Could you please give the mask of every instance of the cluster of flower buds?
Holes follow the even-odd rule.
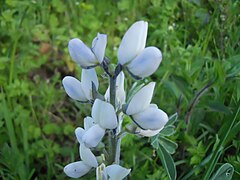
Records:
[[[162,59],[161,51],[155,47],[145,47],[146,43],[148,24],[143,21],[138,21],[131,26],[125,34],[118,50],[118,64],[114,72],[109,72],[109,61],[105,56],[105,52],[107,41],[107,35],[99,33],[92,43],[91,49],[79,39],[73,39],[69,41],[69,50],[71,58],[82,68],[81,81],[71,76],[67,76],[62,80],[63,86],[66,92],[71,98],[80,102],[88,102],[92,104],[92,108],[91,117],[84,118],[84,128],[78,127],[75,131],[76,138],[80,144],[79,148],[81,161],[71,163],[64,167],[64,171],[69,177],[78,178],[88,173],[92,168],[96,168],[96,173],[97,179],[106,179],[116,180],[125,178],[130,172],[130,170],[120,166],[118,161],[107,162],[104,158],[96,158],[92,150],[100,145],[106,133],[117,141],[122,129],[123,114],[130,116],[135,126],[134,133],[149,137],[158,134],[167,122],[169,118],[165,112],[158,108],[156,104],[151,104],[152,97],[154,92],[155,82],[151,82],[144,86],[126,102],[126,94],[124,88],[124,81],[125,77],[123,71],[125,69],[136,79],[141,79],[149,76],[155,72],[160,64]],[[104,96],[98,93],[99,81],[94,67],[101,66],[109,76],[109,80],[110,84]]]

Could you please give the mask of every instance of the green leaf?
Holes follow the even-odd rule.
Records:
[[[169,126],[165,126],[160,132],[160,135],[163,136],[170,136],[174,134],[175,132],[175,126],[171,125],[167,125]]]
[[[163,166],[167,172],[169,178],[172,180],[176,179],[176,168],[173,160],[171,156],[160,143],[159,146],[159,150],[158,148],[157,153],[159,157],[160,158],[163,165]]]
[[[221,112],[227,114],[231,114],[231,111],[227,108],[229,107],[226,107],[223,103],[217,102],[210,102],[212,103],[208,103],[210,104],[208,105],[210,109],[212,109],[214,111]]]
[[[178,146],[178,144],[164,137],[160,137],[159,139],[159,143],[164,147],[167,152],[171,154],[175,153],[176,150]]]
[[[231,164],[227,163],[226,163],[222,165],[213,176],[211,179],[212,180],[231,180],[234,172],[234,168]]]
[[[166,125],[165,126],[165,127],[171,125],[175,123],[178,118],[178,116],[177,111],[176,113],[170,116],[168,121]]]

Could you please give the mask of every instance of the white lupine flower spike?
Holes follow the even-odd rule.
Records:
[[[93,39],[91,49],[79,39],[76,38],[69,41],[68,47],[71,58],[79,65],[83,68],[81,75],[81,81],[71,76],[66,76],[62,81],[63,86],[69,97],[82,103],[87,102],[92,105],[91,116],[84,117],[83,128],[79,127],[75,129],[75,133],[79,146],[79,153],[81,161],[74,162],[69,164],[64,167],[64,171],[66,175],[72,178],[80,178],[89,172],[92,168],[96,168],[96,179],[113,180],[121,180],[127,177],[132,169],[127,169],[119,165],[120,161],[121,140],[125,135],[126,131],[134,133],[140,136],[149,137],[157,135],[164,127],[169,120],[168,115],[155,104],[151,104],[156,82],[150,82],[144,86],[142,85],[139,86],[140,90],[133,85],[133,93],[129,93],[131,98],[126,100],[126,94],[124,84],[125,76],[123,71],[127,71],[136,79],[141,79],[152,75],[158,68],[162,60],[162,53],[156,46],[145,47],[146,43],[148,27],[148,23],[144,21],[136,21],[126,32],[123,37],[118,50],[118,63],[116,66],[111,64],[111,62],[105,55],[105,51],[107,44],[107,35],[98,33],[96,37]],[[95,67],[99,65],[104,71],[104,77],[108,77],[109,86],[104,96],[99,93],[103,90],[98,86],[103,83],[101,79],[99,83]],[[129,116],[132,121],[130,130],[128,123],[125,127],[121,127],[128,122],[124,122],[125,115]],[[97,152],[98,157],[94,156]],[[111,67],[117,67],[114,69]]]

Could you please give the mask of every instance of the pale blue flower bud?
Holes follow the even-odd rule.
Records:
[[[77,161],[79,162],[75,162],[71,163],[64,167],[64,171],[66,175],[72,178],[79,178],[83,176],[89,172],[92,167],[90,166],[89,166],[82,161]]]
[[[162,54],[161,52],[158,48],[154,47],[147,47],[133,60],[127,65],[127,67],[131,74],[132,74],[135,76],[142,78],[147,77],[153,74],[158,68],[162,60]]]
[[[118,50],[118,59],[120,64],[123,65],[124,65],[130,62],[131,61],[145,48],[147,35],[148,23],[144,21],[137,21],[129,28],[122,39],[121,43]]]

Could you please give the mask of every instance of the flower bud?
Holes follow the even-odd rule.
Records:
[[[95,156],[91,151],[91,150],[84,145],[84,143],[83,143],[81,144],[80,144],[79,148],[80,156],[84,163],[88,165],[88,166],[95,167],[95,169],[98,165],[98,164],[97,160]]]
[[[108,166],[106,167],[106,171],[107,175],[111,178],[109,179],[116,180],[121,180],[123,179],[130,173],[131,169],[127,169],[122,167],[122,166],[115,164],[113,165]]]
[[[146,85],[137,92],[133,97],[129,103],[127,108],[126,113],[128,115],[132,115],[140,112],[147,108],[150,104],[152,98],[155,85],[155,82],[152,82]]]
[[[66,76],[62,81],[63,86],[65,90],[69,97],[73,98],[72,99],[84,102],[88,101],[88,99],[87,99],[83,90],[82,83],[78,80],[75,78],[71,76]]]
[[[92,167],[87,165],[82,161],[79,161],[71,163],[64,167],[64,171],[66,175],[72,178],[79,178],[83,176],[89,172]]]
[[[102,34],[98,33],[96,38],[94,38],[94,40],[92,42],[92,50],[99,62],[101,64],[104,58],[106,46],[107,44],[107,36],[106,34]]]
[[[145,48],[147,35],[148,23],[143,21],[137,21],[129,28],[122,39],[121,43],[118,50],[118,59],[120,64],[123,65],[127,64],[128,63],[132,60]]]
[[[158,48],[154,47],[147,47],[134,59],[127,65],[128,71],[135,76],[142,78],[147,77],[153,74],[158,68],[162,60],[162,54],[160,50]]]
[[[150,106],[148,108],[143,111],[133,115],[132,116],[136,124],[140,126],[142,129],[147,130],[157,130],[162,129],[167,122],[168,121],[168,117],[166,113],[160,109]]]
[[[93,105],[92,110],[92,116],[95,122],[99,124],[102,128],[107,129],[115,129],[117,126],[117,117],[114,108],[111,104],[98,99],[96,99]]]
[[[93,82],[97,90],[98,89],[99,84],[97,76],[95,69],[96,68],[91,68],[93,69],[82,69],[81,79],[82,83],[82,88],[84,92],[87,99],[89,100],[93,99],[92,90],[92,82]]]
[[[70,55],[74,61],[78,64],[83,68],[87,68],[95,65],[98,64],[98,61],[96,57],[89,47],[84,44],[80,39],[75,38],[71,40],[70,39],[68,46],[69,51]]]
[[[89,148],[94,147],[96,147],[102,139],[105,133],[105,129],[104,129],[97,124],[93,126],[86,131],[85,132],[82,137],[82,142],[86,144],[84,145]]]
[[[115,99],[116,104],[115,104],[118,108],[122,106],[122,104],[124,104],[125,103],[126,95],[124,88],[124,79],[125,77],[123,71],[121,71],[121,73],[117,76],[116,83],[116,101]],[[110,89],[108,86],[107,92],[106,90],[105,97],[106,101],[110,102]]]

